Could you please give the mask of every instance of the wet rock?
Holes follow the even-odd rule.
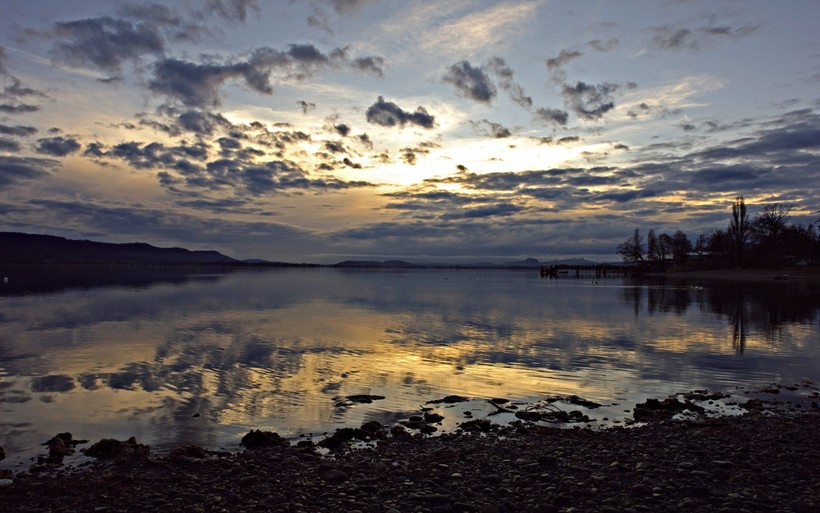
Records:
[[[652,398],[647,399],[645,403],[640,403],[636,405],[633,411],[633,417],[635,421],[644,422],[651,422],[669,420],[676,414],[688,410],[692,412],[701,414],[705,412],[704,408],[697,405],[688,400],[683,402],[674,397],[670,397],[662,401]]]
[[[436,413],[424,413],[423,418],[425,422],[430,423],[439,423],[443,421],[445,417],[441,415]]]
[[[336,401],[335,406],[338,407],[350,406],[354,404],[369,404],[377,400],[381,400],[385,399],[385,396],[364,394],[355,395],[347,396],[343,398],[337,398]]]
[[[439,404],[443,403],[447,404],[451,404],[468,401],[469,399],[465,397],[457,395],[448,395],[441,399],[427,401],[426,404]]]
[[[241,445],[249,449],[257,449],[265,447],[283,447],[289,445],[288,441],[275,432],[256,430],[252,430],[243,437],[240,442]]]
[[[88,448],[84,453],[88,456],[103,460],[113,459],[120,460],[143,459],[148,457],[150,450],[149,446],[138,443],[135,437],[131,437],[125,441],[121,441],[114,439],[102,439]]]
[[[0,460],[1,460],[5,459],[6,455],[5,451],[1,446],[0,449]]]
[[[170,451],[169,456],[169,460],[175,463],[191,463],[203,460],[208,456],[206,450],[198,446],[184,446],[182,447],[178,447]]]
[[[331,436],[326,438],[319,442],[319,446],[332,450],[336,450],[348,442],[355,439],[362,440],[366,440],[370,438],[370,433],[360,428],[339,428]]]

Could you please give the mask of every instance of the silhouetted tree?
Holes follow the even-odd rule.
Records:
[[[692,244],[687,235],[680,230],[677,230],[671,239],[671,249],[674,261],[681,263],[685,263],[688,257],[689,252],[692,251]]]
[[[638,229],[636,228],[633,235],[618,246],[617,251],[622,257],[624,262],[631,263],[641,262],[644,260],[643,255],[644,248],[643,247],[643,238],[640,234]]]
[[[667,255],[671,255],[673,241],[672,237],[665,233],[663,233],[658,237],[657,246],[658,253],[661,261],[666,261]]]
[[[716,229],[709,234],[708,238],[707,249],[710,255],[724,257],[731,253],[732,245],[732,237],[726,230]]]
[[[650,229],[647,235],[647,246],[646,250],[647,254],[647,258],[650,260],[661,260],[660,254],[658,250],[658,241],[654,229]]]
[[[744,253],[746,244],[750,236],[750,223],[747,210],[743,196],[738,196],[735,200],[732,206],[732,216],[729,226],[729,233],[732,239],[734,257],[736,265],[742,265],[744,262]]]
[[[699,257],[703,257],[704,253],[708,250],[709,238],[709,234],[703,233],[698,236],[694,245],[693,249]]]

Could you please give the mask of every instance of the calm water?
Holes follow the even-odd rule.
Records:
[[[800,283],[781,282],[764,287],[648,282],[593,277],[542,279],[534,272],[467,270],[394,271],[320,269],[249,271],[203,274],[165,273],[153,276],[118,270],[91,270],[48,274],[9,269],[10,283],[0,285],[0,443],[11,456],[43,452],[38,445],[62,430],[86,439],[132,436],[159,448],[187,444],[235,448],[239,437],[250,428],[272,429],[289,436],[327,431],[373,419],[388,422],[403,418],[426,401],[448,395],[533,401],[552,395],[574,394],[601,402],[618,402],[621,411],[644,399],[700,388],[713,390],[820,379],[820,296]],[[355,394],[382,394],[386,399],[347,407],[336,407],[337,398]]]

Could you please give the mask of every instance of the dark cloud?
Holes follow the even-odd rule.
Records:
[[[369,3],[372,3],[376,0],[321,0],[322,3],[329,4],[334,8],[337,13],[345,15],[350,14],[358,10],[363,6]]]
[[[301,100],[297,101],[297,105],[299,105],[304,115],[308,113],[308,111],[312,110],[316,108],[316,104],[312,102],[308,102]]]
[[[450,66],[447,70],[443,78],[445,82],[452,83],[460,94],[470,99],[481,102],[488,103],[492,101],[496,94],[496,88],[487,74],[481,68],[473,67],[468,61],[462,61]]]
[[[177,118],[178,126],[187,131],[193,132],[200,135],[210,135],[218,128],[225,128],[231,125],[229,121],[221,114],[204,111],[189,110],[179,114]]]
[[[154,77],[149,83],[149,87],[153,92],[180,100],[184,105],[194,107],[207,107],[219,105],[222,85],[226,81],[230,79],[242,78],[249,87],[263,94],[271,94],[273,90],[266,73],[247,62],[230,65],[206,64],[199,64],[173,59],[161,59],[154,64],[153,69]]]
[[[37,140],[38,144],[36,149],[38,153],[62,157],[77,152],[81,147],[80,143],[74,139],[69,137],[56,136],[58,137],[42,138]]]
[[[21,149],[19,142],[9,138],[4,137],[0,137],[0,151],[11,153],[18,153]]]
[[[8,74],[8,70],[6,66],[7,56],[5,52],[5,48],[1,45],[0,46],[0,75],[4,75]]]
[[[418,106],[415,112],[409,112],[402,109],[395,103],[385,101],[383,97],[379,96],[376,102],[367,109],[366,114],[367,122],[386,127],[398,126],[402,127],[408,123],[428,129],[434,128],[435,124],[435,120],[434,116],[430,115],[424,107]]]
[[[546,66],[551,73],[560,73],[563,67],[572,60],[582,57],[583,53],[576,50],[561,50],[558,56],[546,59]]]
[[[626,145],[621,143],[618,143],[613,146],[613,149],[627,151],[629,151],[630,147]]]
[[[154,92],[180,101],[188,107],[206,107],[219,105],[221,98],[221,90],[224,83],[229,80],[240,80],[253,90],[263,94],[273,94],[271,75],[276,69],[282,73],[282,78],[304,79],[321,69],[331,66],[345,65],[357,70],[356,61],[351,62],[346,54],[346,50],[337,48],[326,55],[311,44],[291,44],[285,52],[265,47],[255,49],[247,59],[224,63],[207,62],[197,63],[170,58],[159,59],[152,65],[153,79],[149,81],[149,88]],[[310,103],[299,102],[305,112]]]
[[[651,28],[654,33],[652,44],[656,49],[668,50],[686,49],[696,51],[705,45],[721,39],[737,39],[746,37],[756,32],[758,27],[754,26],[747,26],[736,28],[725,26],[708,26],[695,29],[665,25]]]
[[[535,118],[539,121],[547,123],[552,123],[560,125],[567,125],[569,115],[565,110],[546,108],[538,108],[535,113]]]
[[[10,135],[18,137],[23,137],[34,134],[38,131],[37,128],[30,126],[11,126],[3,124],[0,124],[0,134],[6,135]]]
[[[110,76],[112,77],[102,78],[97,78],[96,80],[101,83],[115,85],[115,86],[123,82],[124,81],[124,77],[120,76]]]
[[[332,153],[346,153],[346,149],[341,143],[333,141],[326,141],[323,146],[324,149]]]
[[[339,123],[341,124],[334,125],[333,128],[337,133],[343,137],[345,137],[350,133],[351,129],[349,126],[343,123]]]
[[[245,21],[250,11],[259,13],[260,9],[256,0],[207,0],[207,9],[209,13],[220,17],[230,21]]]
[[[601,52],[608,52],[614,49],[618,46],[620,42],[617,38],[613,38],[605,41],[598,39],[593,40],[588,42],[587,45]]]
[[[614,108],[615,104],[611,94],[618,89],[618,85],[610,83],[603,83],[597,86],[578,81],[573,85],[565,84],[562,89],[562,94],[571,110],[579,117],[586,120],[598,120],[607,112]]]
[[[464,209],[456,212],[446,213],[441,216],[442,220],[470,219],[492,217],[504,217],[513,215],[524,210],[523,207],[510,203],[501,203],[497,204],[491,205],[476,208]]]
[[[22,98],[33,97],[46,97],[46,94],[41,91],[31,88],[23,86],[21,81],[17,77],[12,77],[12,84],[5,86],[0,94],[0,98],[9,100],[9,103],[0,103],[0,112],[8,114],[17,114],[35,112],[39,110],[39,106],[22,102]]]
[[[374,75],[380,78],[384,76],[385,59],[378,56],[369,56],[367,57],[363,57],[357,58],[352,61],[352,66],[357,70]]]
[[[53,35],[64,41],[57,43],[53,51],[55,57],[77,64],[92,64],[104,70],[113,71],[119,70],[124,61],[139,59],[143,55],[161,55],[164,50],[164,39],[154,23],[142,22],[135,23],[129,20],[104,16],[100,17],[56,23],[52,31]]]
[[[634,119],[644,114],[648,113],[652,110],[650,106],[643,102],[635,107],[629,109],[627,113],[628,116]]]
[[[370,149],[374,148],[373,147],[373,143],[368,134],[364,133],[361,134],[357,136],[357,137],[360,142],[366,147]]]
[[[48,159],[34,158],[24,158],[0,155],[0,185],[5,186],[11,185],[20,181],[31,180],[46,177],[50,175],[50,170],[59,165],[57,161]]]
[[[501,57],[492,57],[486,64],[487,68],[493,72],[498,79],[500,87],[508,93],[513,102],[527,109],[531,108],[533,104],[532,98],[526,95],[523,89],[513,78],[513,71]]]
[[[484,119],[478,122],[471,121],[472,126],[480,133],[495,138],[504,138],[509,137],[512,135],[509,129],[498,123]]]

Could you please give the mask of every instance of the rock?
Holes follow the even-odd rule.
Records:
[[[468,401],[468,398],[462,396],[454,395],[448,395],[441,399],[427,401],[426,404],[439,404],[443,403],[447,404],[451,404]]]
[[[123,460],[147,458],[149,454],[150,450],[149,446],[138,443],[134,436],[125,441],[121,441],[113,439],[102,439],[98,442],[94,444],[85,451],[85,455],[101,459],[112,459]]]
[[[5,459],[6,455],[5,451],[1,446],[0,449],[0,460],[1,460]]]
[[[644,422],[662,421],[671,419],[674,415],[685,410],[700,414],[705,412],[704,408],[697,405],[688,400],[682,402],[674,397],[670,397],[661,401],[651,398],[647,399],[645,403],[640,403],[636,405],[633,411],[633,417],[635,421]]]
[[[289,445],[287,440],[282,437],[277,433],[268,431],[252,430],[241,439],[240,445],[244,446],[249,449],[256,449],[266,447],[283,447]]]
[[[11,479],[0,479],[0,488],[1,488],[9,486],[13,484],[13,480]]]
[[[347,473],[339,469],[330,469],[323,473],[321,477],[326,482],[330,484],[338,484],[342,483],[346,481],[350,478]]]
[[[189,463],[201,460],[207,457],[207,452],[202,447],[194,446],[185,446],[181,447],[178,447],[170,451],[169,456],[169,460],[176,463]]]

